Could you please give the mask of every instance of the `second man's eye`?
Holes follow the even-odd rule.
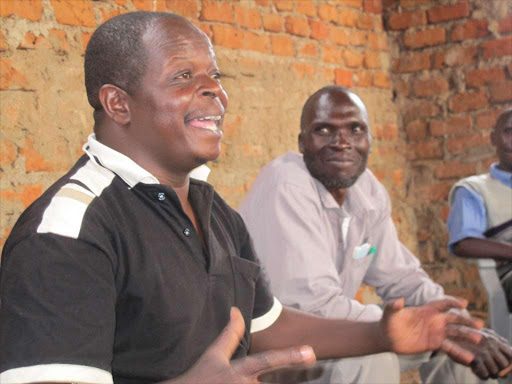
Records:
[[[187,71],[187,72],[182,73],[176,77],[179,79],[191,79],[192,77],[191,73]]]

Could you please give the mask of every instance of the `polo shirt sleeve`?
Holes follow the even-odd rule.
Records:
[[[449,233],[449,241],[448,246],[451,252],[453,252],[453,246],[458,242],[468,237],[479,238],[486,238],[483,234],[487,227],[486,209],[482,198],[475,192],[463,187],[457,187],[454,192],[453,202],[447,222],[447,226]]]
[[[112,263],[103,251],[94,245],[81,240],[53,234],[33,234],[12,245],[4,252],[0,278],[0,382],[67,382],[112,383],[111,364],[113,356],[113,344],[115,329],[115,311],[116,293]]]

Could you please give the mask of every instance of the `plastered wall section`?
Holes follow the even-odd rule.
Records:
[[[512,2],[507,0],[430,1],[424,0],[383,0],[384,22],[389,39],[389,47],[392,58],[391,71],[394,98],[399,112],[399,130],[407,144],[407,169],[410,176],[407,193],[409,204],[414,208],[419,254],[426,271],[450,293],[468,298],[473,309],[486,310],[486,297],[475,267],[449,254],[447,247],[448,237],[445,222],[449,214],[448,193],[455,182],[466,176],[488,172],[489,165],[496,160],[495,151],[490,142],[490,133],[500,112],[512,103]]]

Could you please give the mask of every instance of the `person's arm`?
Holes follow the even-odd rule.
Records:
[[[467,303],[463,300],[457,300],[448,298],[417,307],[404,307],[404,300],[400,299],[387,304],[382,318],[379,322],[356,322],[348,320],[322,318],[286,307],[276,322],[268,328],[252,335],[251,353],[303,344],[311,345],[318,359],[339,358],[392,351],[396,353],[405,354],[441,349],[459,362],[469,364],[473,359],[473,354],[447,339],[461,337],[478,343],[480,339],[465,326],[481,327],[481,321],[464,317],[458,314],[445,312],[452,308],[463,308]]]
[[[512,244],[503,243],[490,239],[475,238],[469,237],[461,240],[453,245],[453,250],[456,256],[467,258],[490,258],[502,261],[512,261]]]

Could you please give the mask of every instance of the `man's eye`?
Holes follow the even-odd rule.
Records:
[[[330,130],[326,127],[320,127],[316,129],[316,131],[317,133],[325,135],[330,134]]]
[[[220,81],[222,77],[222,74],[218,72],[217,72],[212,76],[213,78],[214,79],[218,81]]]
[[[190,72],[185,72],[177,76],[178,79],[191,79],[192,76]]]
[[[353,133],[361,133],[363,130],[363,128],[358,124],[353,124],[351,128]]]

